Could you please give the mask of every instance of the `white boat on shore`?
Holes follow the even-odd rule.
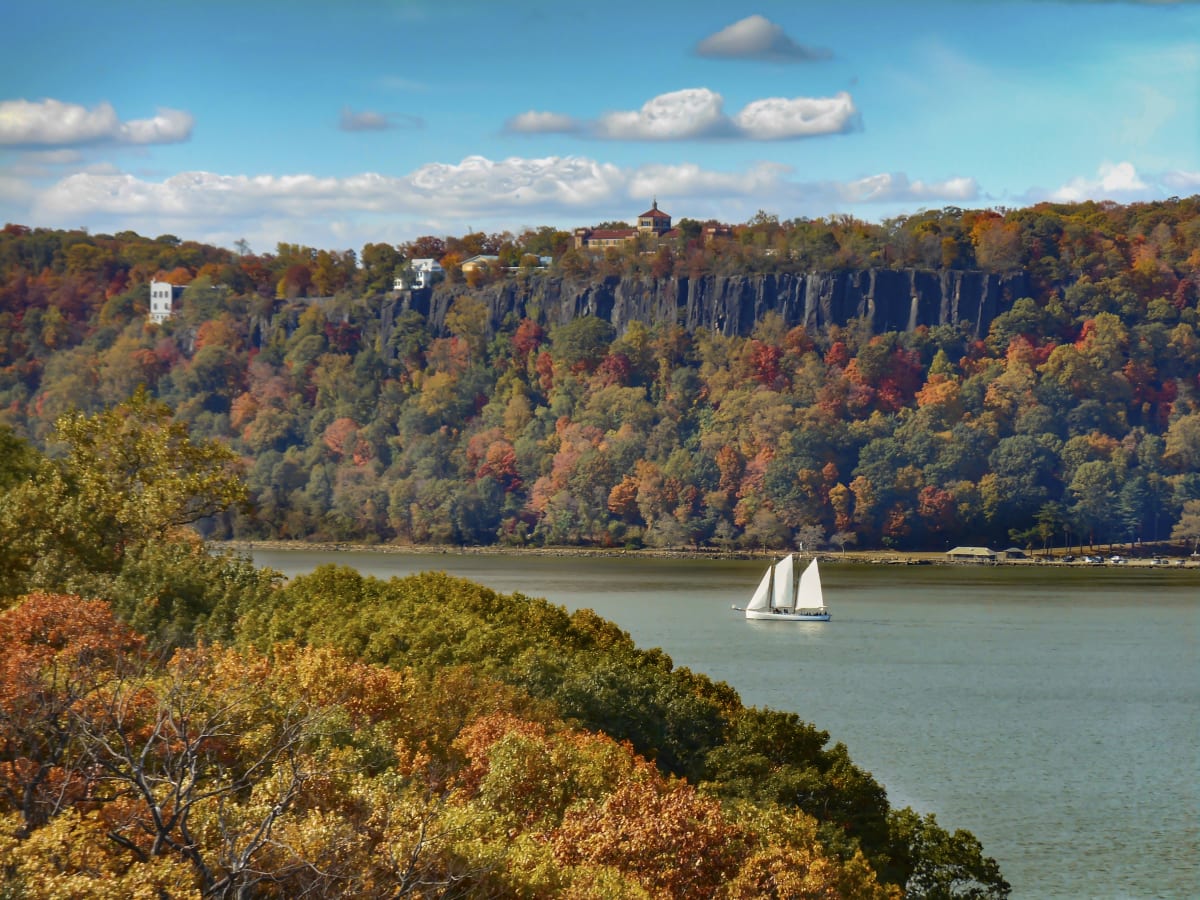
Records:
[[[793,586],[794,556],[790,554],[765,571],[747,607],[732,606],[734,610],[743,611],[747,619],[767,621],[829,621],[831,617],[825,604],[817,560],[813,558],[800,577],[798,584]]]

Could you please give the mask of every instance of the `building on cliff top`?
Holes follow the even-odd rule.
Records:
[[[405,271],[400,276],[395,278],[393,287],[396,292],[408,289],[422,289],[430,287],[436,279],[444,275],[444,269],[437,260],[430,258],[417,258],[409,261]]]
[[[604,249],[610,247],[618,247],[635,240],[642,235],[649,235],[656,239],[678,236],[679,232],[672,228],[672,217],[659,209],[655,198],[651,209],[638,216],[636,227],[617,229],[602,229],[580,228],[574,230],[574,246],[578,249]]]
[[[490,266],[499,264],[499,256],[492,254],[483,254],[470,257],[462,261],[461,265],[461,269],[464,274],[468,273],[472,271],[484,269]]]
[[[173,314],[176,300],[180,298],[185,288],[165,281],[150,281],[150,308],[149,317],[152,322],[161,324],[169,319]]]

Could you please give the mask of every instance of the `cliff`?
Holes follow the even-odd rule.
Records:
[[[788,326],[803,325],[814,331],[864,318],[875,332],[910,331],[919,326],[957,325],[966,321],[975,337],[985,336],[992,320],[1029,291],[1025,272],[1000,274],[958,270],[869,270],[657,279],[612,277],[575,283],[553,275],[518,277],[473,289],[463,285],[440,284],[431,291],[401,292],[395,309],[413,308],[425,315],[434,331],[442,331],[447,311],[457,297],[469,293],[485,301],[493,330],[509,315],[527,317],[549,328],[590,314],[607,320],[622,334],[630,322],[674,322],[691,331],[709,330],[727,335],[748,335],[768,312],[777,312]]]

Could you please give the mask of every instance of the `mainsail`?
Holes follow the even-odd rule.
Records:
[[[774,582],[772,606],[777,609],[792,609],[793,571],[793,556],[790,554],[774,566]]]

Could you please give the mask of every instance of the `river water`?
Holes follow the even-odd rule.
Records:
[[[934,813],[943,828],[971,830],[1001,865],[1016,898],[1195,898],[1200,890],[1200,572],[1135,568],[953,567],[821,564],[831,623],[747,622],[729,606],[747,602],[765,564],[745,561],[255,550],[254,561],[292,576],[332,561],[383,578],[439,569],[503,591],[542,597],[573,610],[588,606],[625,629],[642,648],[661,647],[679,664],[731,684],[746,703],[796,712],[847,745],[852,759],[885,786],[892,804]]]

